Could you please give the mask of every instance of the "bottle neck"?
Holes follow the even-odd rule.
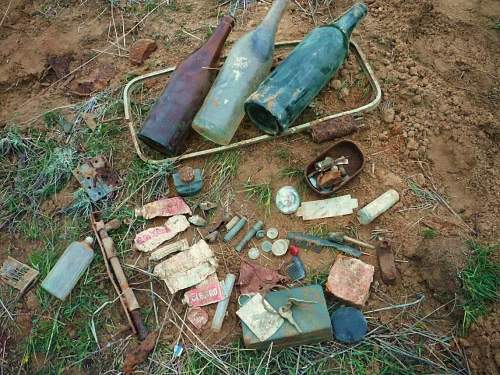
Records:
[[[256,30],[263,30],[273,36],[276,33],[278,25],[288,5],[288,0],[276,0],[267,14]]]
[[[343,32],[348,39],[349,39],[354,29],[362,19],[366,16],[367,12],[367,6],[362,2],[356,4],[331,24],[335,26]]]

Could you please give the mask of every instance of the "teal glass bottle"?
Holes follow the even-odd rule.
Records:
[[[225,62],[203,104],[193,120],[192,128],[205,138],[215,143],[222,145],[229,144],[244,116],[244,102],[269,73],[272,63],[275,36],[279,22],[286,8],[288,0],[276,0],[267,15],[257,28],[241,37],[234,45],[228,55]]]
[[[287,130],[293,122],[311,102],[335,74],[341,66],[348,54],[349,42],[352,31],[368,12],[365,3],[358,3],[350,9],[333,23],[316,28],[305,37],[282,63],[262,82],[258,88],[248,99],[245,104],[245,110],[250,119],[259,129],[268,134],[277,135]]]

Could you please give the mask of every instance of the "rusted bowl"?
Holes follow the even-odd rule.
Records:
[[[308,187],[317,194],[323,196],[328,196],[332,195],[348,183],[356,176],[358,175],[363,168],[365,162],[363,153],[355,143],[349,140],[341,140],[330,147],[320,154],[305,167],[304,174]],[[311,173],[315,171],[315,163],[324,159],[328,156],[334,159],[344,156],[349,160],[349,164],[343,166],[346,170],[348,177],[339,184],[328,190],[316,188],[308,177]]]

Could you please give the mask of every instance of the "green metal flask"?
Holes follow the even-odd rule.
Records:
[[[276,0],[267,15],[257,28],[241,37],[234,45],[228,55],[225,62],[203,104],[193,120],[192,126],[195,131],[212,142],[223,145],[229,144],[244,116],[244,102],[268,74],[272,64],[272,55],[274,48],[274,42],[278,24],[286,8],[288,0]]]
[[[315,28],[303,40],[279,66],[267,77],[245,103],[245,111],[254,124],[265,133],[276,135],[286,131],[290,125],[302,112],[339,69],[347,56],[350,36],[353,30],[367,13],[367,6],[363,3],[358,3],[331,24]]]

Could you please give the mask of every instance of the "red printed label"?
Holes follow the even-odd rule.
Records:
[[[203,306],[214,303],[218,302],[224,299],[223,291],[219,282],[215,282],[203,287],[196,288],[189,291],[185,294],[188,305],[196,307]]]

